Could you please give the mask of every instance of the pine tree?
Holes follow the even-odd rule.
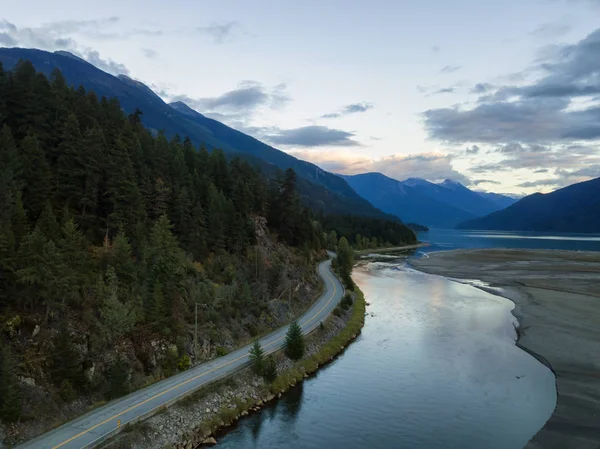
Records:
[[[290,324],[286,335],[285,342],[285,353],[287,357],[295,361],[300,359],[303,357],[305,350],[305,344],[303,335],[302,330],[297,321],[295,321]]]
[[[80,204],[86,176],[86,168],[83,163],[82,159],[83,151],[83,140],[81,135],[79,123],[75,114],[70,114],[63,126],[61,134],[61,141],[57,149],[57,204],[61,207],[66,204],[72,211]]]
[[[264,370],[265,366],[265,354],[259,340],[256,340],[249,351],[249,360],[250,360],[253,372],[257,375],[263,375]]]

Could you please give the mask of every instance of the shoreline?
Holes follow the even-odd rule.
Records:
[[[253,404],[246,404],[234,411],[233,415],[220,418],[210,431],[204,433],[198,442],[194,443],[192,438],[168,447],[174,449],[188,449],[198,447],[211,446],[217,442],[216,437],[221,437],[234,427],[241,418],[257,412],[277,400],[290,389],[306,379],[314,376],[318,370],[332,362],[359,336],[364,323],[364,319],[366,308],[366,301],[358,286],[355,286],[353,307],[349,310],[347,320],[337,334],[322,342],[320,346],[315,353],[292,364],[292,366],[281,372],[268,388],[269,394],[264,400],[260,399]],[[333,314],[328,317],[327,322],[334,318]],[[316,329],[308,335],[315,334]]]
[[[415,249],[430,246],[430,244],[426,242],[421,242],[412,245],[408,245],[397,247],[389,247],[381,248],[369,249],[354,251],[354,255],[363,255],[373,253],[381,253],[394,252]]]
[[[430,253],[428,258],[414,259],[409,262],[417,270],[457,280],[481,280],[486,286],[473,285],[484,291],[509,300],[515,304],[512,313],[519,323],[515,345],[537,359],[554,373],[557,387],[557,404],[551,416],[526,445],[527,449],[551,448],[596,449],[600,446],[600,419],[597,415],[600,408],[600,253],[550,250],[479,249],[475,250],[459,250]]]
[[[278,399],[288,390],[304,380],[311,377],[322,367],[327,365],[337,358],[359,336],[364,323],[366,300],[357,285],[353,291],[354,301],[352,306],[341,318],[332,313],[325,321],[325,330],[318,327],[306,335],[307,347],[307,356],[296,362],[292,362],[284,357],[281,350],[275,353],[280,371],[276,379],[270,384],[255,376],[246,368],[222,380],[212,389],[198,392],[187,400],[187,404],[171,408],[136,427],[106,442],[102,447],[106,449],[125,447],[136,448],[192,449],[216,444],[216,438],[220,438],[225,434],[242,418],[258,411]],[[149,436],[152,430],[161,432],[164,427],[174,434],[172,439],[159,444]],[[185,420],[198,420],[188,425],[188,430],[181,431]],[[198,411],[204,412],[205,408],[210,414],[199,416]],[[149,446],[149,440],[156,444]]]

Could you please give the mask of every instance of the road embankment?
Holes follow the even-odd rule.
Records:
[[[520,322],[517,345],[551,368],[556,376],[558,397],[556,409],[545,425],[527,445],[526,449],[597,449],[600,444],[600,253],[547,250],[486,249],[482,250],[464,250],[430,253],[428,258],[410,260],[414,267],[425,272],[463,280],[481,280],[488,284],[480,288],[505,297],[516,303],[513,313]]]

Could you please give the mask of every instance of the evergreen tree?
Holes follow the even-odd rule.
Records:
[[[40,146],[40,142],[35,134],[28,134],[22,141],[20,145],[21,151],[22,170],[23,200],[27,206],[28,216],[31,221],[35,221],[40,215],[46,204],[51,198],[53,192],[52,185],[52,173],[44,152]]]
[[[265,356],[264,351],[261,345],[259,340],[256,340],[249,351],[249,360],[250,360],[253,372],[257,375],[263,375],[264,370],[265,366]]]
[[[295,361],[300,359],[303,357],[305,350],[305,344],[303,335],[302,330],[297,321],[295,321],[290,324],[286,335],[285,342],[285,353],[287,357]]]

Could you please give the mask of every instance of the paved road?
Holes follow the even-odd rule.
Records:
[[[198,389],[237,370],[249,363],[248,354],[250,344],[225,356],[203,364],[114,401],[20,446],[19,449],[76,449],[91,448],[118,432],[118,420],[121,426],[142,420],[152,415],[161,406],[170,405]],[[313,330],[333,311],[343,294],[343,288],[339,281],[331,272],[331,259],[319,264],[318,271],[323,280],[325,287],[324,292],[314,305],[298,320],[305,334]],[[261,338],[261,344],[267,353],[273,352],[283,347],[287,326]]]

